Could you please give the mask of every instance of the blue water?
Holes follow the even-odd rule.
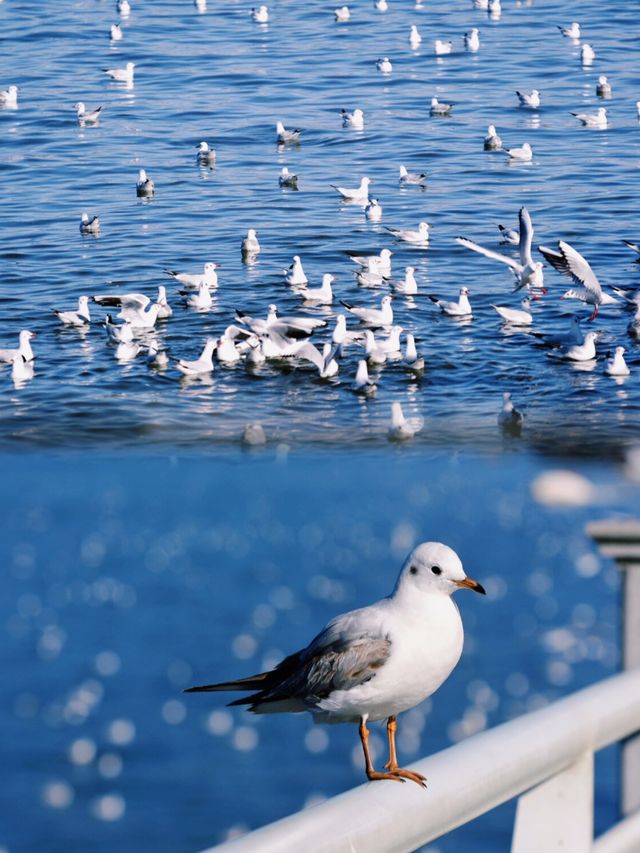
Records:
[[[203,445],[237,440],[247,420],[261,419],[269,436],[296,442],[385,442],[390,400],[401,400],[407,412],[425,417],[424,443],[494,445],[501,440],[495,428],[502,392],[509,389],[528,417],[524,443],[574,452],[589,444],[613,450],[632,441],[638,432],[638,349],[626,333],[628,315],[619,307],[607,307],[593,325],[601,331],[600,360],[584,369],[553,363],[529,334],[502,330],[490,303],[518,305],[508,269],[454,244],[460,233],[497,248],[497,222],[514,225],[520,205],[528,205],[540,244],[569,239],[590,261],[604,284],[640,284],[637,264],[620,239],[637,239],[636,191],[630,176],[638,164],[635,10],[627,4],[580,3],[506,4],[501,19],[493,22],[466,2],[430,2],[420,9],[397,1],[382,15],[369,2],[354,4],[352,21],[337,26],[326,3],[274,3],[269,26],[255,26],[242,2],[217,2],[203,15],[189,2],[135,2],[121,41],[110,47],[107,27],[116,20],[113,4],[96,0],[58,0],[54,14],[40,4],[17,5],[9,0],[0,5],[3,46],[1,85],[20,85],[19,110],[0,110],[3,147],[0,216],[3,267],[0,324],[2,346],[9,346],[22,327],[38,332],[36,377],[15,393],[3,369],[4,405],[0,414],[0,444]],[[377,399],[365,403],[348,392],[361,349],[350,347],[335,381],[319,382],[309,366],[265,367],[252,376],[241,366],[217,369],[211,383],[180,384],[178,371],[151,372],[142,358],[122,367],[98,325],[84,333],[60,328],[50,308],[71,308],[81,293],[142,291],[152,296],[165,283],[176,314],[155,335],[174,357],[195,357],[208,333],[220,334],[238,309],[265,316],[267,305],[329,319],[343,307],[305,310],[280,273],[298,253],[314,286],[324,272],[334,273],[336,299],[373,305],[387,288],[357,288],[347,252],[370,252],[393,247],[394,275],[415,264],[421,296],[393,301],[397,320],[416,335],[427,362],[426,376],[418,383],[397,365],[381,371]],[[222,263],[214,310],[204,314],[185,309],[164,268],[198,271],[206,260]],[[548,296],[534,305],[536,330],[561,333],[572,314],[589,315],[579,304],[558,299],[571,282],[547,269]],[[354,184],[367,173],[384,208],[382,224],[368,225],[359,207],[341,205],[330,184]],[[595,81],[604,72],[613,84],[608,131],[581,129],[569,111],[596,110]],[[504,156],[482,152],[482,140],[491,121],[510,147],[530,140],[535,156],[531,165],[509,164]],[[424,294],[453,298],[462,284],[469,285],[475,317],[467,326],[443,317]],[[426,251],[393,244],[383,225],[412,227],[422,218],[433,223],[431,247]],[[579,18],[598,55],[592,68],[581,68],[577,46],[560,36],[554,24]],[[619,342],[628,346],[632,376],[620,385],[602,374],[604,354]],[[257,227],[263,250],[255,266],[243,266],[238,246],[248,227]],[[301,146],[279,151],[275,143],[275,120],[303,129]],[[100,126],[79,128],[72,106],[79,99],[104,109]],[[399,163],[429,173],[428,190],[397,187]],[[110,82],[100,69],[120,66],[137,62],[134,90]],[[537,87],[544,98],[539,113],[518,109],[514,90]],[[206,138],[219,152],[215,171],[197,167],[194,145]],[[135,198],[137,168],[146,168],[158,188],[152,202]],[[101,237],[81,237],[77,228],[82,209],[101,215]],[[428,105],[433,94],[457,104],[450,119],[428,118]],[[340,108],[365,111],[363,133],[341,128]],[[300,192],[280,191],[276,177],[285,163],[300,176]],[[483,44],[475,56],[461,51],[462,33],[476,24]],[[431,48],[434,37],[455,39],[455,54],[437,60]],[[409,25],[415,22],[425,37],[420,51],[408,49]],[[395,71],[385,78],[374,69],[379,55],[390,55]]]
[[[582,529],[588,520],[637,510],[640,492],[617,462],[638,438],[640,357],[621,307],[604,308],[593,326],[602,332],[597,363],[583,369],[551,362],[533,335],[501,329],[491,303],[515,305],[509,271],[454,244],[460,234],[497,248],[497,221],[512,226],[523,203],[532,213],[538,243],[566,239],[587,256],[603,284],[640,285],[640,269],[621,239],[638,239],[635,173],[639,162],[636,10],[627,4],[567,3],[505,4],[498,22],[461,1],[432,0],[421,9],[397,0],[381,15],[368,1],[352,3],[352,21],[338,26],[324,2],[273,2],[269,27],[251,23],[248,3],[221,0],[199,15],[191,2],[135,0],[122,42],[110,46],[107,29],[117,18],[112,0],[59,0],[54,4],[0,2],[0,88],[19,85],[19,110],[0,110],[0,347],[11,346],[21,327],[37,331],[35,376],[19,388],[0,368],[0,563],[5,587],[0,602],[3,740],[0,851],[193,852],[363,782],[362,759],[354,726],[313,727],[305,715],[256,718],[216,697],[182,695],[189,684],[249,674],[303,645],[331,616],[389,593],[404,555],[420,540],[439,538],[458,550],[469,572],[487,587],[488,597],[457,596],[466,628],[465,654],[454,674],[432,700],[400,717],[399,751],[408,762],[617,671],[619,575],[598,557]],[[378,251],[393,248],[394,276],[414,264],[421,296],[393,301],[396,317],[418,340],[428,365],[420,382],[394,364],[380,371],[376,398],[359,400],[349,390],[361,350],[349,348],[336,379],[323,383],[303,364],[217,367],[210,382],[184,383],[174,369],[154,373],[142,358],[121,366],[97,322],[85,331],[60,328],[50,308],[71,308],[84,293],[168,290],[175,314],[154,335],[176,357],[194,357],[208,334],[220,334],[238,309],[265,315],[268,304],[332,321],[338,309],[303,308],[280,274],[299,253],[314,287],[326,271],[335,274],[335,297],[362,304],[377,303],[387,288],[357,288],[348,254]],[[514,808],[507,805],[429,847],[432,853],[508,850]],[[569,465],[593,483],[586,505],[562,510],[538,504],[530,494],[536,476]],[[206,314],[186,310],[164,268],[198,271],[207,260],[222,264],[213,309]],[[560,334],[583,307],[558,299],[570,282],[546,269],[549,294],[534,304],[534,330]],[[381,225],[368,224],[359,208],[341,205],[330,184],[354,185],[366,173],[385,211]],[[616,756],[610,750],[597,761],[597,828],[613,822],[617,806]],[[604,72],[614,87],[608,130],[580,129],[569,111],[596,110],[595,81]],[[391,400],[426,423],[410,447],[389,447],[386,435]],[[487,125],[494,122],[506,145],[533,144],[534,163],[515,166],[481,148]],[[453,298],[462,284],[469,286],[475,319],[464,325],[442,317],[424,294]],[[423,218],[434,224],[427,251],[393,244],[382,225],[413,227]],[[521,437],[503,437],[496,421],[504,390],[526,413]],[[577,47],[554,29],[576,18],[597,52],[593,67],[581,69]],[[604,353],[618,343],[627,346],[631,377],[619,383],[603,375]],[[269,441],[263,452],[242,452],[238,446],[243,427],[261,420]],[[241,264],[239,243],[249,227],[257,228],[263,251],[253,266]],[[275,144],[275,121],[302,128],[302,145],[282,151]],[[427,190],[397,187],[398,164],[429,173]],[[134,89],[110,83],[100,70],[137,62]],[[540,88],[544,104],[536,114],[516,108],[514,89]],[[72,105],[105,106],[99,126],[79,128]],[[194,146],[204,138],[219,152],[215,170],[197,167]],[[137,200],[134,183],[140,166],[157,182],[154,200]],[[83,209],[101,216],[101,237],[81,237],[77,224]],[[366,112],[363,133],[341,128],[342,107]],[[300,192],[280,191],[276,177],[284,164],[300,176]],[[428,118],[433,94],[457,104],[450,119]],[[479,26],[482,50],[470,56],[459,50],[463,32]],[[457,52],[440,60],[431,54],[434,38],[454,38]],[[407,35],[415,22],[425,38],[421,50],[410,52]],[[395,72],[383,79],[374,62],[389,55]],[[383,729],[371,738],[380,757]]]

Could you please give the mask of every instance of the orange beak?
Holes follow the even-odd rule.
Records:
[[[469,589],[484,595],[486,594],[484,587],[476,581],[468,577],[467,577],[462,580],[455,582],[458,587],[463,588]]]

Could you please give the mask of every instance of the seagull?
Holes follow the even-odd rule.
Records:
[[[431,100],[430,111],[430,116],[448,116],[455,105],[450,103],[445,103],[439,102],[437,97],[433,96]]]
[[[213,303],[211,291],[205,281],[201,281],[195,294],[192,290],[185,291],[181,291],[181,295],[185,296],[185,304],[189,307],[199,310],[209,310]]]
[[[135,62],[128,62],[124,68],[106,69],[102,70],[116,82],[123,82],[129,86],[133,86]]]
[[[350,113],[343,109],[341,111],[343,127],[350,127],[357,130],[362,130],[364,127],[364,114],[362,110],[357,108]]]
[[[236,319],[256,334],[260,335],[273,332],[283,338],[304,338],[310,336],[316,329],[326,326],[326,321],[312,318],[295,316],[278,317],[276,304],[269,304],[267,318],[253,318],[240,311],[236,311]]]
[[[366,360],[368,364],[379,367],[385,364],[387,360],[387,354],[378,344],[373,333],[369,328],[364,333],[364,345]]]
[[[343,201],[357,203],[366,206],[369,201],[368,190],[371,180],[366,176],[361,179],[359,187],[353,189],[331,185],[340,195]]]
[[[630,375],[630,371],[624,359],[625,348],[622,346],[618,346],[615,350],[614,356],[606,361],[604,371],[606,375],[617,377],[626,376]]]
[[[248,229],[247,235],[243,240],[241,246],[241,253],[243,257],[252,256],[254,257],[260,253],[261,249],[259,241],[258,241],[255,229]]]
[[[495,20],[500,18],[502,10],[501,4],[501,0],[489,0],[487,8],[489,13],[490,17]]]
[[[130,322],[126,321],[121,324],[113,324],[111,315],[108,314],[103,323],[105,330],[110,341],[117,343],[125,343],[133,341],[134,335],[132,326]]]
[[[253,21],[257,23],[264,24],[268,23],[269,19],[269,13],[267,5],[260,5],[257,9],[253,8],[251,10],[251,14]]]
[[[370,271],[365,268],[361,268],[355,273],[358,286],[363,287],[378,287],[382,285],[385,277],[377,270]]]
[[[73,106],[77,113],[77,119],[80,124],[89,123],[95,124],[99,121],[101,110],[102,112],[102,106],[98,107],[92,111],[86,111],[84,102],[79,101]]]
[[[280,187],[284,187],[298,190],[298,177],[296,174],[290,173],[287,166],[283,166],[278,181]]]
[[[17,95],[18,89],[16,85],[10,85],[8,89],[0,91],[0,108],[4,108],[17,109],[18,105]]]
[[[245,361],[251,367],[258,367],[266,361],[266,358],[262,350],[260,338],[256,334],[251,334],[247,339],[248,350],[247,351]]]
[[[574,344],[582,344],[584,341],[584,335],[581,328],[580,322],[580,318],[574,315],[571,319],[571,325],[568,333],[558,336],[535,332],[532,333],[535,337],[540,339],[545,346],[556,349],[568,348]]]
[[[334,15],[336,22],[345,22],[349,20],[351,15],[350,12],[349,7],[345,5],[334,10]]]
[[[131,11],[131,7],[129,1],[130,0],[117,0],[117,12],[123,17],[128,17]]]
[[[117,347],[115,353],[116,359],[120,362],[128,362],[134,360],[142,350],[141,344],[131,341],[120,342]]]
[[[569,27],[557,26],[563,36],[576,40],[580,39],[580,24],[577,22],[573,22]]]
[[[503,404],[498,417],[499,424],[503,431],[508,433],[520,435],[524,420],[524,415],[514,405],[512,401],[510,392],[503,392]]]
[[[589,320],[594,320],[597,315],[601,305],[615,303],[619,301],[604,292],[595,274],[586,259],[570,245],[563,241],[558,241],[558,251],[541,246],[537,247],[545,259],[558,271],[568,276],[581,285],[580,289],[572,289],[566,292],[561,298],[566,299],[576,299],[594,306]]]
[[[342,305],[351,313],[359,319],[363,324],[373,327],[391,326],[393,322],[393,312],[391,304],[391,296],[385,295],[381,301],[380,308],[368,308],[355,306],[340,299]]]
[[[593,361],[596,357],[596,353],[595,342],[598,337],[599,333],[594,331],[590,331],[585,336],[582,344],[577,343],[567,347],[562,348],[557,351],[553,351],[547,354],[550,358],[556,358],[578,362]]]
[[[607,118],[607,111],[605,107],[600,107],[595,114],[582,113],[578,114],[572,112],[571,115],[575,116],[581,123],[584,126],[592,128],[598,128],[602,129],[606,128],[608,123]]]
[[[532,324],[533,318],[530,312],[531,298],[526,298],[522,300],[522,310],[514,309],[502,306],[497,306],[492,304],[492,306],[501,317],[505,323],[520,326]]]
[[[413,438],[415,434],[422,429],[423,423],[422,418],[406,418],[403,413],[400,402],[394,401],[391,405],[391,423],[387,433],[388,439],[392,441],[405,441]]]
[[[591,65],[596,55],[594,50],[590,45],[585,43],[581,47],[581,63],[584,65]]]
[[[612,88],[610,83],[605,75],[600,75],[598,78],[598,82],[596,88],[596,95],[601,98],[608,99],[612,97]]]
[[[336,353],[329,343],[324,343],[322,354],[312,342],[305,342],[297,346],[295,353],[295,358],[307,360],[314,364],[318,371],[320,378],[325,379],[331,378],[337,374],[339,370],[339,365],[334,357]]]
[[[216,271],[220,266],[220,264],[211,262],[204,263],[204,270],[200,273],[183,273],[165,269],[164,272],[185,287],[195,289],[199,287],[204,281],[209,289],[215,289],[218,285],[218,276]]]
[[[494,125],[489,125],[487,135],[484,140],[484,150],[489,151],[498,150],[502,148],[502,140],[497,134],[496,129]]]
[[[378,222],[382,217],[383,209],[377,198],[372,198],[366,206],[364,211],[367,219],[373,222]]]
[[[427,247],[429,243],[429,234],[430,224],[423,221],[418,224],[418,229],[400,229],[384,226],[398,241],[406,242],[421,247]]]
[[[241,360],[241,356],[236,347],[234,340],[232,336],[234,327],[230,326],[217,341],[215,352],[218,361],[225,364],[234,364]]]
[[[500,149],[513,160],[522,161],[524,162],[533,160],[533,152],[529,143],[524,143],[520,148]]]
[[[367,396],[373,396],[377,390],[377,386],[370,377],[368,371],[367,362],[364,358],[358,361],[355,379],[350,389],[355,393]]]
[[[110,26],[110,39],[113,41],[117,41],[122,40],[123,36],[123,32],[119,24],[115,24]]]
[[[181,359],[176,362],[176,368],[182,373],[187,376],[199,375],[212,372],[214,368],[213,359],[213,353],[216,347],[216,340],[212,337],[208,337],[203,350],[199,358],[191,361]]]
[[[157,303],[151,304],[150,298],[144,294],[138,293],[118,294],[106,294],[96,295],[92,298],[98,305],[120,307],[121,309],[118,318],[130,322],[134,329],[149,329],[154,327],[162,306]]]
[[[368,271],[377,273],[382,277],[386,277],[390,275],[391,271],[391,258],[393,254],[390,250],[385,248],[381,250],[379,254],[375,255],[351,255],[351,260]]]
[[[199,165],[211,167],[215,166],[216,160],[216,152],[209,145],[206,141],[202,141],[196,146],[197,150],[197,161]]]
[[[81,234],[99,235],[100,231],[100,222],[98,216],[95,215],[90,218],[87,212],[83,212],[81,216],[81,221],[79,225],[79,229]]]
[[[302,288],[298,291],[299,295],[304,298],[305,302],[311,302],[317,304],[327,305],[333,302],[332,282],[336,280],[332,274],[323,274],[322,283],[319,288],[310,288],[306,286]]]
[[[33,362],[26,361],[22,355],[18,353],[11,360],[12,366],[11,377],[17,389],[28,380],[32,379],[34,374],[34,369]]]
[[[399,182],[401,186],[412,185],[416,185],[424,187],[427,176],[425,173],[409,173],[404,165],[400,165],[399,170]]]
[[[501,245],[519,245],[520,239],[520,235],[518,230],[512,229],[499,224],[498,227],[502,238],[500,242]]]
[[[342,314],[337,314],[336,319],[335,326],[332,333],[332,343],[334,347],[339,353],[341,357],[344,350],[350,343],[360,342],[365,338],[362,332],[351,331],[347,330],[346,323],[346,317]]]
[[[260,422],[246,424],[242,436],[242,443],[249,447],[264,446],[267,442],[267,437],[264,428]]]
[[[422,38],[418,30],[416,25],[411,25],[410,33],[409,38],[410,47],[414,50],[416,50],[422,42]]]
[[[14,348],[0,349],[0,362],[12,362],[15,357],[19,356],[23,358],[25,362],[30,362],[34,360],[34,354],[31,347],[30,341],[37,335],[29,330],[22,330],[19,335],[19,344],[18,348]]]
[[[402,356],[401,349],[401,335],[404,330],[400,325],[395,325],[391,327],[386,338],[376,340],[376,346],[386,355],[389,360],[395,361],[400,360]],[[373,333],[367,330],[365,336]]]
[[[386,12],[388,9],[388,4],[387,0],[375,0],[374,7],[377,11]]]
[[[447,55],[451,53],[453,49],[453,43],[450,41],[444,41],[437,38],[434,43],[434,49],[437,56]]]
[[[477,52],[480,47],[479,30],[476,28],[472,28],[469,33],[464,33],[464,46],[467,51],[472,52]]]
[[[394,291],[405,295],[415,295],[418,293],[418,289],[414,274],[416,269],[410,265],[405,268],[405,276],[404,280],[391,282],[391,286]]]
[[[277,142],[282,145],[297,144],[300,142],[301,130],[297,129],[291,130],[286,129],[281,121],[278,121],[276,125],[277,137]]]
[[[393,69],[392,63],[390,61],[388,57],[384,57],[377,60],[376,65],[377,70],[386,75],[391,73]]]
[[[481,246],[474,242],[462,237],[455,238],[459,244],[492,259],[497,260],[510,266],[513,272],[515,280],[514,292],[524,288],[528,290],[539,289],[546,293],[543,287],[543,264],[539,262],[534,263],[531,253],[531,248],[534,231],[531,218],[526,208],[522,207],[519,212],[519,262],[510,257]]]
[[[53,309],[53,313],[58,317],[63,324],[78,327],[85,326],[90,323],[89,296],[83,295],[78,298],[78,306],[77,310],[61,311]]]
[[[635,242],[625,240],[621,241],[629,248],[633,251],[639,255],[640,255],[640,244]]]
[[[246,705],[256,714],[309,711],[317,722],[357,722],[364,755],[366,776],[370,780],[410,780],[424,787],[426,779],[419,773],[401,768],[397,763],[395,743],[396,715],[416,705],[435,692],[455,668],[462,652],[464,632],[460,615],[450,596],[460,588],[485,594],[483,586],[466,575],[459,557],[451,548],[439,542],[426,542],[414,549],[404,563],[393,591],[389,596],[371,605],[337,616],[304,648],[286,657],[275,669],[237,680],[188,688],[186,692],[251,691],[251,695],[236,700],[230,705]],[[374,770],[369,750],[367,722],[386,718],[390,758],[385,771]]]
[[[157,341],[152,341],[148,347],[147,364],[151,367],[160,370],[165,369],[169,364],[169,359],[166,350],[160,349],[158,345]]]
[[[300,257],[295,255],[292,263],[288,269],[283,271],[286,283],[293,286],[304,285],[308,282]]]
[[[533,89],[530,93],[516,91],[516,94],[519,100],[519,105],[523,107],[535,109],[539,107],[541,102],[540,93],[537,89]]]
[[[155,193],[155,186],[154,181],[147,176],[145,169],[140,169],[138,175],[138,180],[136,186],[136,195],[139,197],[152,197]]]
[[[416,375],[419,376],[424,372],[425,366],[425,360],[418,352],[416,347],[414,335],[409,332],[406,336],[406,343],[403,364],[406,367]]]
[[[445,301],[439,299],[435,296],[429,294],[429,298],[448,316],[457,317],[472,317],[472,311],[470,303],[468,298],[469,290],[465,285],[459,290],[459,298],[457,302]]]

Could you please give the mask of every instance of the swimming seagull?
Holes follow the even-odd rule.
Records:
[[[131,10],[129,0],[117,0],[117,12],[123,17],[129,17]]]
[[[156,300],[156,304],[160,309],[158,312],[158,320],[167,320],[173,313],[173,309],[167,300],[167,289],[162,283],[158,288],[158,296]]]
[[[33,378],[34,374],[34,367],[33,362],[26,361],[23,356],[18,353],[11,360],[12,364],[11,377],[16,388],[20,388],[27,381]]]
[[[530,93],[524,92],[516,91],[520,106],[535,109],[539,107],[541,102],[540,93],[537,89],[533,89]]]
[[[494,20],[496,20],[500,18],[502,10],[501,4],[501,0],[489,0],[487,8],[488,9],[489,17]]]
[[[434,43],[434,51],[437,56],[447,55],[451,53],[453,49],[453,44],[451,41],[447,41],[436,39]]]
[[[465,247],[488,257],[506,264],[511,268],[515,278],[514,292],[524,288],[528,290],[539,289],[546,293],[543,287],[543,264],[539,262],[534,262],[531,253],[532,240],[534,232],[531,218],[526,208],[522,207],[519,212],[519,262],[510,257],[481,246],[472,241],[462,237],[456,238],[456,242]]]
[[[119,24],[115,24],[110,26],[110,39],[113,41],[117,41],[122,40],[123,36],[123,32]]]
[[[204,264],[204,270],[200,273],[183,273],[165,269],[164,272],[173,278],[179,283],[188,288],[198,288],[203,281],[209,289],[215,289],[218,285],[218,277],[216,269],[220,267],[220,264],[209,262]]]
[[[327,305],[333,302],[332,282],[336,279],[333,275],[327,273],[323,275],[321,287],[317,288],[304,287],[298,290],[299,295],[304,298],[305,302],[311,302],[317,304]]]
[[[451,103],[447,103],[439,102],[438,98],[434,96],[431,100],[430,109],[430,116],[448,116],[455,105]]]
[[[377,387],[375,383],[370,377],[368,371],[367,362],[364,358],[358,361],[355,379],[351,387],[352,392],[366,396],[372,396],[376,393]]]
[[[107,314],[103,323],[103,326],[109,339],[109,341],[117,343],[124,342],[131,342],[134,337],[133,328],[130,322],[126,321],[121,324],[114,324],[111,315]]]
[[[134,360],[142,350],[141,344],[131,341],[124,342],[120,342],[115,352],[115,356],[118,361],[123,363]]]
[[[291,130],[286,129],[281,121],[277,121],[276,125],[277,137],[277,142],[282,145],[297,144],[300,142],[301,130],[297,129]]]
[[[392,441],[405,441],[413,438],[415,434],[421,430],[423,426],[423,421],[421,417],[407,418],[404,416],[400,402],[394,400],[391,405],[391,423],[387,433],[388,439]]]
[[[382,218],[382,214],[383,210],[378,200],[379,199],[371,198],[365,209],[365,214],[366,218],[373,222],[378,222]]]
[[[308,337],[317,329],[326,326],[326,321],[313,318],[294,316],[278,317],[276,304],[269,304],[267,318],[253,318],[240,311],[236,311],[236,319],[257,335],[261,335],[273,332],[282,338],[298,339]]]
[[[303,359],[312,363],[317,368],[320,378],[325,379],[331,378],[337,374],[339,370],[339,365],[334,356],[336,353],[328,342],[324,344],[322,354],[312,342],[305,342],[297,346],[295,353],[295,358]]]
[[[356,107],[351,113],[343,109],[341,111],[343,127],[350,127],[357,130],[362,130],[364,127],[364,114],[362,110]]]
[[[83,212],[81,216],[81,221],[79,227],[81,234],[87,234],[98,235],[100,232],[100,222],[98,216],[95,215],[90,218],[87,212]]]
[[[581,54],[581,61],[582,65],[591,65],[596,55],[594,50],[590,45],[585,43],[581,47],[580,56]]]
[[[469,52],[476,52],[479,50],[480,46],[479,32],[478,28],[472,28],[469,32],[464,34],[464,45],[465,49]]]
[[[16,85],[10,85],[8,89],[0,91],[0,108],[17,109],[18,105],[17,95],[18,89]]]
[[[165,369],[169,364],[169,359],[166,350],[160,349],[157,341],[152,341],[148,347],[147,364],[151,367],[160,370]]]
[[[414,50],[416,50],[422,42],[422,38],[418,30],[416,25],[411,25],[410,33],[409,38],[410,47]]]
[[[403,364],[408,369],[417,376],[421,376],[425,368],[425,360],[423,356],[419,354],[416,347],[414,335],[409,332],[406,336],[406,343]]]
[[[374,4],[374,8],[379,11],[384,12],[388,11],[388,4],[387,0],[375,0]]]
[[[373,182],[366,176],[361,179],[360,185],[356,188],[347,188],[338,186],[331,184],[332,188],[336,190],[341,196],[343,201],[357,203],[366,206],[369,201],[368,191],[369,185]]]
[[[269,19],[269,13],[267,5],[262,5],[257,8],[251,8],[251,14],[253,21],[257,23],[264,24],[268,23]]]
[[[36,334],[28,330],[22,330],[19,335],[19,344],[18,348],[14,348],[0,349],[0,362],[12,362],[16,356],[20,356],[27,362],[31,362],[35,358],[30,341],[36,337]]]
[[[216,347],[216,340],[211,336],[206,339],[205,345],[198,359],[189,361],[181,359],[176,362],[176,368],[182,373],[187,376],[199,375],[212,372],[214,368],[213,359],[213,353]]]
[[[98,107],[92,111],[87,111],[84,102],[79,101],[73,106],[77,113],[77,119],[80,124],[87,123],[95,124],[99,121],[101,110],[102,112],[102,106]]]
[[[605,107],[600,107],[595,114],[582,113],[578,114],[572,112],[571,114],[579,120],[583,126],[602,129],[606,128],[608,123],[607,116],[607,111]]]
[[[139,197],[152,197],[155,193],[155,185],[153,180],[148,177],[145,169],[140,169],[138,173],[138,180],[136,186],[136,195]]]
[[[240,353],[236,347],[233,337],[233,330],[238,327],[230,326],[225,331],[222,336],[218,337],[215,353],[218,361],[225,364],[234,364],[240,361],[241,357]]]
[[[500,316],[504,322],[513,325],[521,326],[526,325],[531,325],[533,321],[532,313],[530,313],[531,299],[526,297],[522,302],[522,310],[514,309],[502,306],[497,306],[492,304],[492,306]]]
[[[298,176],[290,172],[287,166],[283,166],[279,177],[278,182],[280,187],[298,190]]]
[[[429,298],[440,308],[442,312],[448,316],[457,317],[472,317],[472,311],[468,296],[470,290],[464,285],[459,292],[459,298],[457,302],[454,302],[442,300],[433,295],[429,295]]]
[[[202,141],[196,146],[197,150],[197,161],[199,165],[211,167],[215,166],[216,160],[216,152],[209,145],[206,141]]]
[[[615,350],[614,356],[610,358],[606,361],[604,371],[607,375],[617,377],[626,376],[630,375],[630,371],[624,359],[625,348],[622,346],[618,346]]]
[[[608,99],[612,97],[612,88],[610,83],[605,75],[600,75],[598,78],[598,82],[596,86],[596,95],[601,98]]]
[[[128,293],[124,294],[97,294],[92,298],[98,305],[120,307],[119,318],[130,323],[134,329],[149,329],[154,327],[162,306],[156,302],[152,305],[149,297],[141,293]]]
[[[391,304],[391,296],[385,295],[382,299],[379,308],[368,308],[356,306],[350,303],[340,300],[342,305],[365,325],[372,327],[376,327],[391,326],[393,322],[393,310]]]
[[[334,16],[336,22],[345,22],[349,20],[351,16],[349,7],[345,5],[334,10]]]
[[[248,229],[247,236],[242,240],[241,249],[241,253],[244,258],[257,256],[261,252],[261,247],[256,234],[256,230],[251,228],[252,229]]]
[[[580,284],[581,288],[568,290],[561,298],[566,299],[576,299],[594,306],[593,312],[589,319],[594,320],[601,305],[618,303],[617,299],[604,292],[595,274],[586,259],[569,244],[563,241],[558,241],[558,251],[539,245],[538,249],[543,256],[555,269],[571,278]]]
[[[397,727],[396,715],[416,705],[435,692],[455,668],[462,652],[464,632],[459,610],[451,600],[451,595],[460,588],[485,594],[484,588],[466,575],[458,555],[443,543],[429,542],[416,547],[405,561],[391,595],[371,605],[337,616],[304,648],[288,656],[272,670],[232,681],[189,688],[186,692],[252,691],[251,695],[236,700],[230,705],[246,705],[255,714],[309,711],[317,722],[357,722],[364,755],[366,776],[370,780],[410,780],[424,787],[425,779],[421,774],[399,767],[396,756],[395,739]],[[390,758],[385,771],[375,771],[369,750],[367,722],[386,718]]]
[[[81,295],[78,300],[78,306],[77,310],[61,311],[52,308],[54,314],[58,317],[63,324],[79,327],[88,325],[90,322],[89,297],[85,295]]]
[[[578,362],[593,361],[596,357],[596,352],[595,343],[599,335],[599,332],[591,331],[586,334],[582,343],[577,343],[555,350],[547,354],[548,357],[558,359]]]
[[[503,392],[503,402],[501,410],[498,416],[498,422],[503,431],[512,434],[520,435],[524,420],[524,415],[514,405],[512,401],[510,392]]]
[[[116,82],[123,82],[129,86],[133,86],[135,62],[127,62],[125,68],[103,69],[104,73],[108,75]]]
[[[410,265],[405,268],[405,278],[400,281],[392,281],[391,286],[394,291],[406,295],[414,295],[418,293],[418,289],[414,274],[416,269]]]
[[[404,165],[400,165],[399,170],[399,182],[401,186],[410,185],[416,185],[424,187],[427,176],[425,173],[416,173],[408,172]]]
[[[295,255],[292,263],[288,269],[283,271],[287,285],[305,285],[308,281],[300,257]]]
[[[393,254],[390,250],[385,248],[381,250],[379,254],[371,255],[351,255],[351,260],[369,272],[374,272],[378,274],[382,277],[386,277],[390,275],[391,271],[391,258]]]
[[[500,245],[519,245],[520,239],[519,231],[514,229],[508,228],[498,223],[498,228],[501,235]]]
[[[185,297],[185,304],[189,307],[199,310],[209,310],[213,303],[211,291],[205,281],[201,281],[195,293],[191,290],[179,292]]]
[[[487,135],[484,140],[484,150],[490,151],[494,150],[498,150],[502,148],[502,141],[497,133],[494,125],[489,125]]]
[[[364,342],[365,354],[367,363],[373,366],[379,367],[385,364],[387,360],[387,354],[378,344],[373,333],[369,328],[364,333]]]
[[[524,143],[521,147],[505,149],[503,147],[502,152],[506,154],[510,158],[516,161],[527,162],[532,160],[533,156],[533,152],[529,143]]]
[[[409,243],[416,246],[426,248],[429,243],[429,234],[430,224],[423,221],[418,224],[418,229],[401,229],[384,226],[398,241]]]
[[[569,27],[557,26],[563,36],[576,40],[580,38],[580,24],[577,22],[572,22]]]
[[[393,66],[388,57],[384,57],[377,60],[376,65],[377,70],[383,74],[389,74],[393,71]]]

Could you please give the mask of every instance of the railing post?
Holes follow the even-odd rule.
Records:
[[[603,554],[613,558],[622,571],[621,590],[621,664],[623,670],[629,670],[640,666],[640,521],[608,521],[591,523],[587,527],[588,534],[598,543]],[[624,817],[640,810],[640,734],[623,741],[622,745],[621,762],[621,812]]]
[[[591,853],[593,844],[593,752],[588,752],[568,768],[520,796],[518,801],[511,849],[511,853],[540,853],[547,851],[564,850],[573,853]]]

